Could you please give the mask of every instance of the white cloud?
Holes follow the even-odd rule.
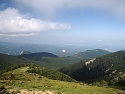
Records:
[[[50,15],[53,13],[56,13],[58,11],[70,9],[75,8],[79,8],[84,9],[89,7],[90,8],[98,9],[98,10],[102,9],[100,10],[105,10],[111,13],[116,15],[120,15],[125,16],[125,0],[14,0],[20,4],[27,6],[35,10],[36,11],[42,12],[42,13]]]
[[[27,18],[26,15],[23,15],[18,12],[19,11],[13,8],[7,8],[6,10],[2,11],[0,11],[0,36],[29,36],[37,34],[42,31],[51,30],[60,30],[69,29],[70,27],[70,25],[68,24],[63,23],[59,23],[47,21],[42,20],[33,18]]]
[[[98,42],[102,42],[104,40],[97,40]]]

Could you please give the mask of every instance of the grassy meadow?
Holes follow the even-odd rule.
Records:
[[[34,91],[38,90],[43,91],[48,90],[54,92],[51,94],[63,94],[61,93],[66,94],[118,94],[116,93],[121,91],[116,89],[105,87],[101,87],[93,86],[78,82],[67,82],[55,80],[52,80],[37,74],[33,73],[28,73],[27,71],[29,67],[21,67],[23,68],[15,69],[15,70],[4,73],[1,77],[0,84],[0,86],[4,86],[8,89],[7,90],[13,91],[11,90],[15,90],[17,91],[25,89],[29,91],[34,90]]]

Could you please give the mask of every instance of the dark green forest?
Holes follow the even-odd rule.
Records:
[[[125,80],[125,51],[121,51],[113,53],[98,57],[92,62],[90,62],[90,63],[86,65],[85,61],[84,61],[74,64],[68,66],[63,68],[60,68],[59,71],[68,75],[78,81],[81,81],[89,83],[99,82],[103,80],[107,82],[108,82],[109,85],[115,85],[124,86],[125,84],[125,83],[123,83]]]
[[[0,74],[6,71],[9,71],[20,67],[29,65],[33,63],[34,63],[34,61],[26,59],[27,58],[21,58],[14,56],[2,54],[0,54]]]
[[[48,57],[57,58],[58,56],[51,53],[44,52],[40,52],[38,53],[32,53],[20,55],[19,57],[23,57],[34,60],[38,61],[43,57]]]

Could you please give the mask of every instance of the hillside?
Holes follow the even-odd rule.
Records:
[[[18,92],[31,92],[29,91],[36,92],[36,91],[43,92],[52,92],[49,94],[60,94],[58,93],[63,94],[60,92],[64,92],[64,94],[90,94],[94,92],[96,94],[115,94],[120,91],[118,90],[113,89],[106,87],[108,88],[104,88],[95,86],[90,86],[86,84],[78,82],[75,81],[75,80],[68,76],[56,71],[57,70],[51,70],[44,67],[41,67],[34,64],[37,64],[37,62],[33,61],[30,60],[25,58],[13,56],[8,55],[0,54],[0,61],[1,65],[0,66],[1,70],[0,79],[0,86],[6,86],[7,90]],[[105,60],[103,57],[107,57],[107,55],[105,55],[85,62],[83,61],[79,62],[79,64],[73,64],[72,67],[75,65],[75,67],[70,69],[72,69],[73,70],[68,72],[70,73],[73,73],[77,75],[79,78],[83,76],[78,75],[81,73],[81,69],[82,70],[87,74],[86,78],[89,77],[88,75],[93,72],[90,70],[92,69],[97,71],[92,71],[94,72],[92,73],[99,71],[100,73],[101,71],[95,69],[99,69],[97,68],[93,68],[99,63],[94,63],[97,59],[97,61],[102,59],[101,58]],[[124,75],[124,71],[120,70],[119,69],[114,76],[113,73],[115,72],[111,71],[110,73],[111,67],[112,69],[111,64],[113,67],[112,62],[106,71],[107,72],[106,75],[102,76],[101,77],[103,77],[103,79],[108,81],[109,76],[107,76],[112,74],[111,78],[112,77],[114,77],[111,81],[117,81],[115,78],[116,75],[119,75],[119,77],[120,77]],[[125,55],[124,51],[122,51],[118,54],[117,52],[115,56],[114,54],[113,56],[117,57],[121,56],[121,58],[117,61],[121,60],[122,57],[123,59],[122,55]],[[124,82],[124,79],[120,80],[116,83],[111,83],[116,85],[116,84],[120,85]],[[98,74],[97,73],[97,78],[98,78],[96,82],[99,82],[100,80],[100,75]],[[110,58],[112,57],[112,54],[108,54],[108,58]],[[123,68],[125,66],[120,66],[120,68]],[[91,74],[92,77],[96,76],[93,74],[93,75]],[[97,83],[92,83],[95,84],[99,84]],[[88,80],[92,80],[94,79],[90,79]],[[86,71],[84,70],[85,68],[86,70]],[[116,58],[115,61],[117,60]],[[120,73],[121,75],[118,74]],[[120,64],[122,64],[121,62]],[[107,65],[109,64],[105,64]],[[88,68],[92,68],[90,69]],[[87,71],[89,70],[89,72]],[[81,81],[83,81],[82,79]],[[85,81],[87,81],[86,79]],[[20,68],[21,67],[23,68]],[[64,81],[66,82],[63,82]],[[95,90],[97,91],[94,91]]]
[[[40,52],[38,53],[32,53],[20,55],[19,57],[24,57],[30,59],[39,61],[37,60],[39,60],[43,57],[50,57],[55,58],[59,57],[51,53],[44,52]]]
[[[107,88],[94,86],[90,86],[86,84],[77,82],[65,82],[56,80],[52,80],[38,74],[34,73],[29,73],[26,71],[30,68],[26,67],[21,67],[23,68],[19,68],[12,71],[7,72],[3,74],[3,77],[7,77],[8,79],[4,80],[6,79],[1,78],[0,81],[0,86],[4,86],[6,87],[1,89],[3,89],[7,92],[11,92],[13,94],[25,94],[23,93],[28,94],[33,94],[31,93],[36,94],[116,94],[117,92],[121,92],[123,91],[111,88]]]
[[[44,67],[41,67],[36,65],[37,63],[38,62],[34,62],[30,60],[24,58],[20,58],[13,56],[8,55],[0,54],[0,72],[1,74],[7,71],[8,71],[24,66],[30,66],[29,70],[28,71],[28,72],[40,74],[41,75],[47,77],[51,79],[66,81],[74,81],[72,78],[66,75],[55,70],[50,70]]]
[[[0,54],[0,74],[5,71],[14,69],[15,68],[28,65],[29,64],[34,63],[34,61],[29,60],[25,58],[21,58],[14,56],[2,54]]]
[[[40,53],[34,53],[21,55],[18,57],[23,57],[34,60],[35,62],[36,60],[38,65],[39,64],[41,66],[48,67],[46,68],[56,69],[67,66],[74,63],[78,62],[82,60],[83,61],[88,60],[94,58],[98,56],[100,56],[110,53],[107,51],[99,49],[94,49],[96,50],[90,50],[83,52],[81,52],[72,56],[62,57],[58,57],[55,55],[51,53],[42,52]]]
[[[26,71],[30,73],[35,73],[48,78],[50,79],[63,81],[74,82],[76,81],[70,77],[69,76],[55,70],[51,70],[44,67],[36,66],[37,65],[34,65],[30,66],[28,70]]]
[[[110,53],[111,52],[104,50],[100,49],[96,49],[94,50],[86,50],[85,52],[81,52],[72,56],[72,57],[81,59],[86,60],[87,60],[100,56],[105,55]]]
[[[51,53],[43,52],[38,53],[34,53],[27,52],[25,52],[29,54],[25,54],[18,56],[19,57],[9,55],[1,54],[0,55],[0,65],[1,63],[0,67],[1,73],[2,71],[3,70],[10,69],[12,68],[11,65],[14,66],[13,68],[19,66],[17,65],[24,63],[22,64],[29,63],[27,64],[31,63],[38,64],[38,65],[46,67],[52,69],[56,69],[67,66],[74,63],[81,61],[81,60],[83,61],[87,60],[83,57],[85,56],[86,57],[85,53],[84,56],[81,58],[78,54],[77,56],[75,55],[77,57],[72,56],[64,57],[59,57]],[[98,51],[93,50],[89,52],[90,55],[91,53],[92,52],[94,55],[94,52],[102,53],[102,51],[102,50],[98,50]],[[90,56],[88,57],[90,58],[94,57],[93,55],[92,57]],[[97,53],[95,53],[95,55],[96,56]],[[103,51],[103,52],[107,52],[105,51]],[[101,53],[100,55],[102,55]]]
[[[91,60],[84,62],[80,62],[69,66],[64,68],[59,69],[59,71],[60,71],[71,76],[73,78],[79,81],[84,81],[89,83],[99,81],[104,80],[110,84],[120,84],[120,83],[125,81],[125,75],[124,77],[125,71],[125,51],[120,51],[118,52],[117,52],[109,54],[99,57],[95,58],[92,60]],[[125,84],[123,83],[122,84],[123,87]]]

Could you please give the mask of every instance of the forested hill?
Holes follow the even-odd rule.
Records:
[[[88,60],[94,58],[98,56],[100,56],[110,53],[107,51],[99,49],[94,49],[96,50],[88,50],[84,52],[81,52],[72,56],[63,57],[59,57],[51,53],[45,52],[33,53],[25,52],[27,53],[19,56],[20,57],[24,57],[35,61],[39,61],[37,63],[42,66],[49,68],[54,69],[60,68],[74,63],[78,62],[82,60],[82,61],[85,60],[83,61]]]
[[[57,58],[58,56],[51,53],[44,52],[40,52],[38,53],[32,53],[20,55],[19,57],[23,57],[34,60],[39,60],[43,57],[48,57]]]
[[[80,58],[84,60],[88,60],[99,56],[105,55],[110,53],[111,52],[104,50],[100,49],[97,49],[93,50],[86,50],[85,52],[81,52],[74,55],[72,57],[76,58]]]
[[[75,81],[75,80],[68,76],[55,70],[51,70],[44,67],[41,67],[37,65],[36,64],[35,66],[36,62],[25,58],[21,58],[14,56],[2,54],[0,54],[0,78],[2,74],[8,71],[10,71],[21,67],[25,67],[26,66],[31,68],[28,68],[28,72],[32,73],[36,73],[46,77],[50,79],[58,80],[67,81]]]
[[[64,68],[60,68],[62,69],[58,70],[66,74],[67,74],[73,78],[80,81],[88,81],[86,82],[96,81],[97,79],[104,80],[104,79],[111,84],[110,82],[118,83],[125,81],[125,74],[124,76],[125,72],[125,51],[120,51],[113,53],[99,57],[95,58],[92,60],[84,62],[80,62],[69,66]],[[119,73],[119,77],[118,75]],[[124,84],[125,86],[125,83]]]
[[[6,70],[9,70],[16,67],[25,65],[30,64],[35,62],[24,58],[21,58],[14,56],[2,54],[0,52],[0,73],[1,73]]]

